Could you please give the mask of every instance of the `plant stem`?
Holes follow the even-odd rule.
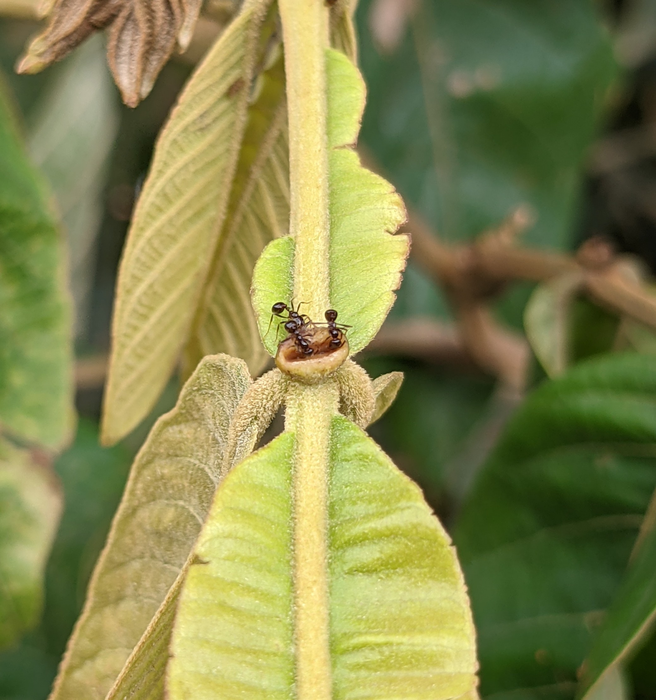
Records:
[[[294,280],[294,302],[307,304],[303,311],[313,318],[321,319],[329,304],[329,254],[330,232],[328,176],[327,111],[325,51],[328,45],[328,12],[323,0],[279,0],[283,31],[289,127],[291,216],[290,231],[295,241]],[[294,532],[293,536],[296,690],[297,700],[329,700],[332,696],[331,660],[329,640],[328,531],[328,482],[330,458],[330,429],[332,416],[338,411],[338,392],[335,382],[314,385],[292,384],[287,401],[286,429],[295,431],[296,441],[293,469]]]
[[[326,384],[309,386],[296,384],[290,392],[287,414],[287,429],[292,428],[296,435],[296,445],[293,480],[294,526],[293,544],[294,556],[295,646],[296,666],[296,691],[298,700],[329,700],[332,696],[332,682],[329,628],[328,539],[328,481],[330,458],[330,428],[332,416],[337,412],[338,400],[337,386],[333,381]]]
[[[279,4],[283,27],[289,127],[291,211],[290,232],[295,240],[294,287],[294,302],[308,304],[305,311],[310,317],[322,319],[324,311],[329,307],[329,218],[327,122],[325,50],[328,44],[328,12],[322,0],[280,0]]]

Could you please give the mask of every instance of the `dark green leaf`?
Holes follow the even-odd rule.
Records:
[[[643,528],[637,545],[637,549],[623,583],[607,613],[606,618],[585,665],[585,673],[582,683],[582,696],[589,700],[593,699],[606,678],[644,639],[650,632],[656,619],[656,507],[650,510],[652,517],[646,518],[647,528]]]
[[[573,696],[579,667],[590,648],[592,635],[619,584],[656,479],[656,358],[626,353],[583,363],[560,379],[543,385],[529,398],[511,422],[477,482],[458,523],[455,538],[469,587],[479,635],[483,695],[497,693],[496,698],[534,697],[539,686],[541,699]],[[526,696],[514,694],[521,687]]]

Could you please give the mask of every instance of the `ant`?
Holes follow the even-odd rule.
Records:
[[[344,331],[351,326],[349,326],[342,324],[337,324],[336,321],[338,314],[337,310],[329,309],[324,313],[327,324],[328,331],[331,337],[330,346],[334,348],[342,347],[343,341]]]
[[[298,314],[302,301],[295,310],[293,304],[289,306],[283,302],[278,302],[272,305],[272,321],[274,315],[283,318],[283,314],[287,312],[287,320],[282,324],[287,333],[294,338],[297,346],[302,353],[308,356],[315,352],[306,338],[308,331],[314,328],[314,324],[306,314]]]

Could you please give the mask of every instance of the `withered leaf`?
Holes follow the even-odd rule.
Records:
[[[188,45],[200,10],[201,0],[56,0],[51,13],[49,25],[43,33],[33,40],[17,67],[18,73],[35,73],[64,57],[95,31],[108,27],[108,62],[124,102],[133,107],[148,95],[159,72],[177,46],[183,51]]]

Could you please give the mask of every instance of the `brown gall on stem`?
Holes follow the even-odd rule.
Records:
[[[345,362],[349,355],[349,345],[346,336],[341,332],[340,345],[336,347],[335,339],[328,328],[316,326],[306,332],[303,337],[313,352],[309,355],[293,335],[286,338],[279,344],[275,359],[277,367],[285,374],[308,384],[319,383],[334,372]]]

